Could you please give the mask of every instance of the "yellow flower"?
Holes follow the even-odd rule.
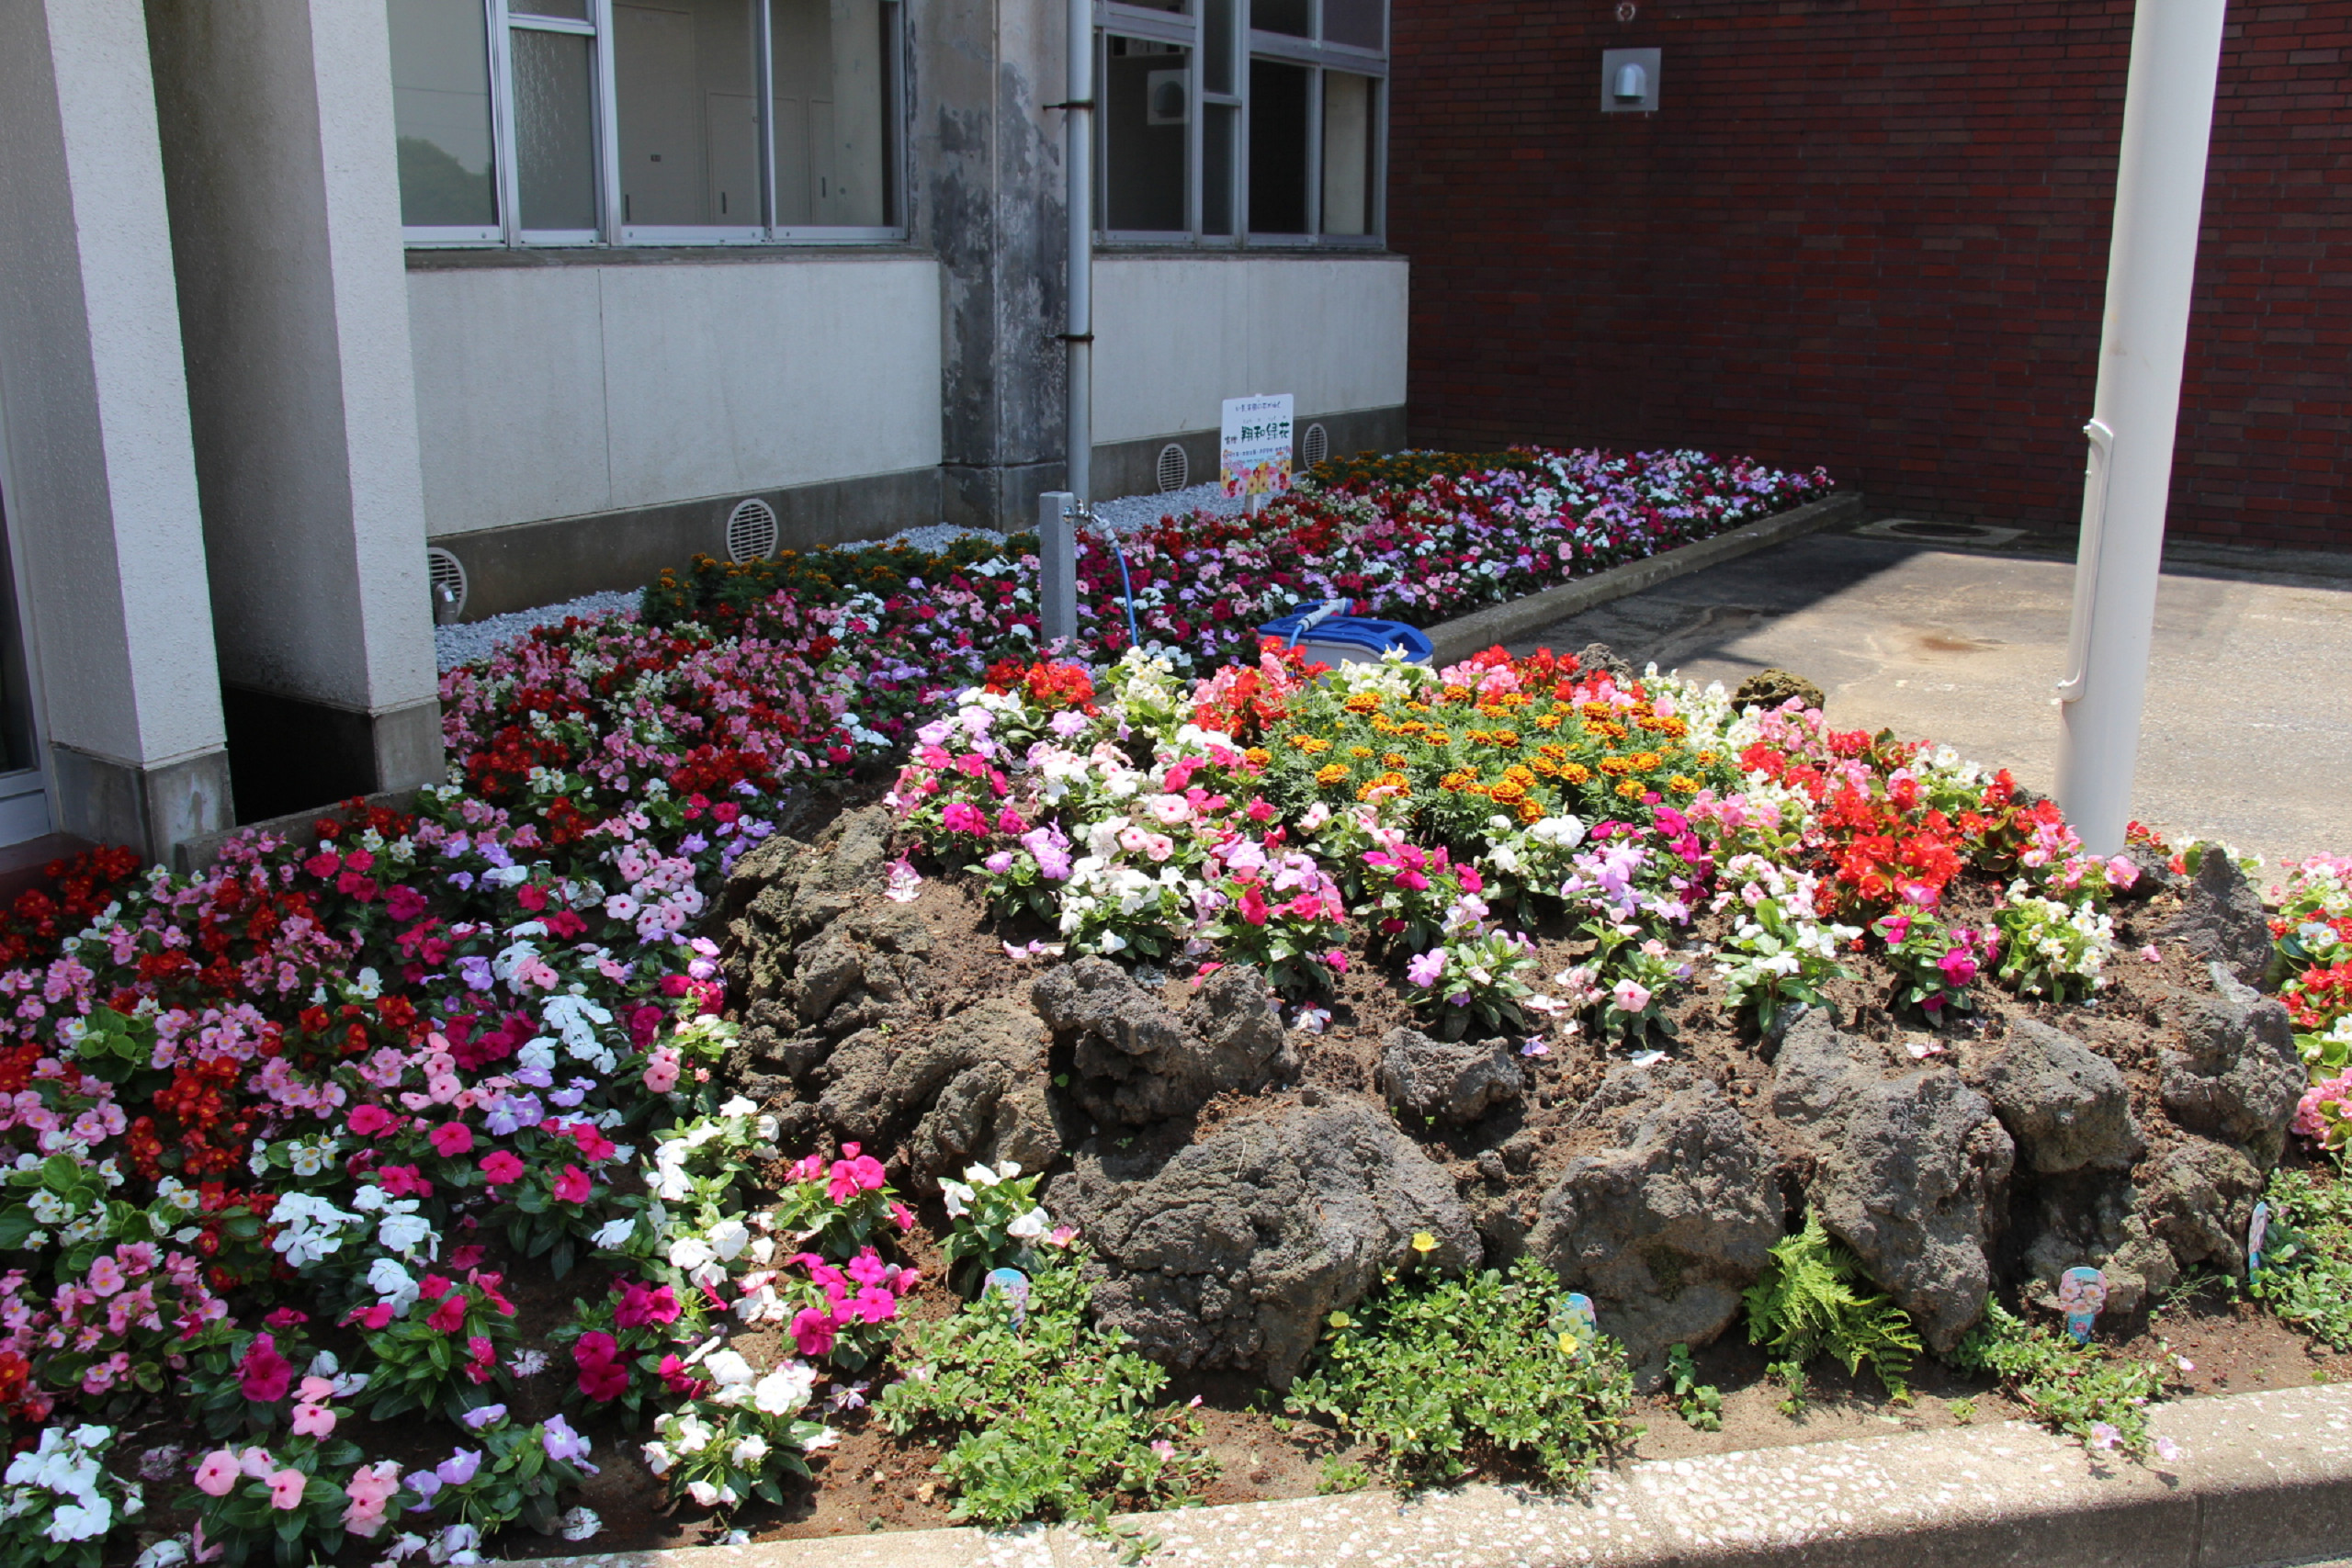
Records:
[[[1702,750],[1697,753],[1696,760],[1700,766],[1712,766],[1718,761],[1718,754],[1712,750]]]
[[[1352,694],[1342,704],[1345,711],[1359,714],[1377,713],[1382,705],[1382,698],[1374,693],[1363,692]]]
[[[1602,758],[1598,764],[1599,771],[1608,777],[1621,777],[1635,770],[1635,764],[1632,760],[1614,756]]]
[[[1408,764],[1408,760],[1403,753],[1392,751],[1384,754],[1381,759],[1384,766],[1392,769],[1402,768]]]
[[[1544,806],[1531,798],[1521,803],[1518,808],[1518,814],[1522,823],[1532,825],[1544,819],[1546,814]]]
[[[1317,784],[1324,787],[1332,787],[1344,783],[1349,776],[1347,767],[1335,762],[1325,765],[1317,771],[1315,776]]]
[[[1637,770],[1646,773],[1655,771],[1663,765],[1664,758],[1657,751],[1643,751],[1635,755],[1633,760]]]
[[[1410,1245],[1417,1253],[1426,1254],[1434,1250],[1440,1246],[1434,1235],[1427,1232],[1419,1232],[1413,1237]]]
[[[1572,784],[1579,784],[1589,781],[1592,776],[1591,770],[1579,762],[1569,761],[1560,765],[1557,775],[1564,781]]]
[[[1403,794],[1408,789],[1408,781],[1404,773],[1393,771],[1381,773],[1358,789],[1357,797],[1360,801],[1371,801],[1385,795]]]
[[[1561,716],[1555,714],[1540,716],[1532,721],[1536,728],[1548,731],[1557,730],[1562,721]]]
[[[1645,784],[1639,780],[1627,779],[1618,784],[1614,793],[1621,798],[1630,801],[1639,801],[1646,792]]]
[[[1252,747],[1247,750],[1244,754],[1246,761],[1253,765],[1263,767],[1271,761],[1271,753],[1264,748]]]
[[[1360,745],[1351,747],[1349,753],[1351,758],[1358,760],[1363,760],[1372,757],[1374,753],[1371,748]]]
[[[1316,737],[1301,734],[1295,734],[1288,737],[1288,743],[1300,751],[1309,755],[1319,754],[1330,749],[1330,742]]]
[[[1700,786],[1697,781],[1687,775],[1677,773],[1668,780],[1668,788],[1679,794],[1694,794]]]
[[[1441,747],[1450,744],[1452,738],[1448,732],[1442,729],[1430,728],[1420,738],[1424,744],[1433,747]]]

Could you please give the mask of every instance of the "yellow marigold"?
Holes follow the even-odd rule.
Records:
[[[1254,747],[1247,750],[1244,754],[1246,761],[1261,768],[1271,762],[1271,752],[1261,747]]]
[[[1420,714],[1425,714],[1430,711],[1430,705],[1417,701],[1408,701],[1404,705],[1408,711]]]
[[[1599,771],[1608,777],[1621,777],[1634,771],[1634,763],[1629,759],[1612,756],[1601,759],[1598,764]]]
[[[1679,716],[1658,717],[1647,716],[1639,721],[1642,728],[1654,733],[1662,734],[1673,739],[1680,739],[1688,735],[1688,723]]]
[[[1430,728],[1425,721],[1412,720],[1395,726],[1396,732],[1407,735],[1418,735],[1428,731]]]
[[[1346,711],[1358,714],[1368,714],[1377,712],[1382,705],[1382,699],[1376,693],[1360,692],[1351,695],[1342,705]]]
[[[1447,684],[1442,690],[1442,699],[1446,703],[1458,704],[1469,701],[1473,694],[1471,688],[1455,684]]]
[[[1521,737],[1516,731],[1507,729],[1493,732],[1488,739],[1490,744],[1508,749],[1517,749],[1521,743]]]
[[[1600,722],[1610,720],[1621,710],[1616,705],[1596,701],[1581,704],[1581,713],[1588,721]]]
[[[1640,780],[1627,779],[1618,784],[1614,792],[1619,797],[1630,801],[1639,801],[1646,792],[1645,786]]]
[[[1317,737],[1300,734],[1295,734],[1287,738],[1290,744],[1298,750],[1309,755],[1320,754],[1330,750],[1330,742]]]
[[[1571,761],[1561,764],[1557,771],[1557,777],[1571,784],[1580,784],[1589,781],[1592,776],[1592,772],[1582,763]]]
[[[1485,791],[1498,806],[1510,807],[1527,798],[1527,791],[1525,785],[1517,781],[1506,779]]]
[[[1531,825],[1543,820],[1546,814],[1545,809],[1542,804],[1531,798],[1521,803],[1516,810],[1522,823]]]
[[[1532,771],[1536,776],[1546,778],[1555,778],[1561,776],[1562,771],[1560,765],[1539,756],[1532,765]]]
[[[1663,765],[1664,760],[1660,753],[1653,751],[1643,751],[1635,755],[1633,760],[1636,768],[1643,772],[1653,772]]]
[[[1513,764],[1504,769],[1504,777],[1524,784],[1532,783],[1536,775],[1527,766],[1521,764]]]
[[[1515,708],[1531,705],[1534,699],[1528,694],[1521,692],[1504,694],[1498,700],[1505,708]]]
[[[1474,743],[1484,743],[1491,739],[1491,732],[1482,729],[1471,728],[1464,731],[1466,739]]]
[[[1392,771],[1381,773],[1359,788],[1356,797],[1361,801],[1371,801],[1385,795],[1405,793],[1408,787],[1408,782],[1403,773]]]
[[[1420,738],[1424,744],[1433,747],[1442,747],[1451,743],[1452,738],[1447,731],[1436,728],[1426,729]]]
[[[1697,781],[1687,775],[1677,773],[1668,780],[1668,788],[1677,794],[1691,794],[1696,792],[1700,786]]]
[[[1697,762],[1702,766],[1713,766],[1718,760],[1718,755],[1713,750],[1698,751],[1696,758]]]
[[[1567,749],[1565,745],[1555,742],[1543,744],[1537,748],[1537,755],[1556,761],[1566,761],[1567,754]]]
[[[1383,754],[1382,761],[1384,767],[1391,769],[1402,768],[1408,764],[1408,759],[1401,752],[1391,751]]]
[[[1557,730],[1562,721],[1560,715],[1554,714],[1536,717],[1532,722],[1536,728],[1548,731]]]
[[[1350,774],[1344,765],[1334,762],[1318,769],[1315,776],[1318,785],[1329,788],[1343,784]]]
[[[1375,734],[1388,734],[1397,732],[1400,727],[1394,721],[1387,719],[1384,715],[1374,714],[1369,721],[1369,726]]]
[[[1440,779],[1440,786],[1442,790],[1460,792],[1470,788],[1477,783],[1477,775],[1474,770],[1455,770],[1446,773]]]
[[[1498,702],[1490,699],[1476,704],[1477,710],[1482,716],[1492,717],[1501,717],[1506,716],[1508,710]]]
[[[1368,747],[1358,745],[1350,748],[1350,757],[1358,760],[1367,759],[1374,755],[1372,749]]]
[[[1622,742],[1628,738],[1629,731],[1625,726],[1615,722],[1602,721],[1590,726],[1596,732],[1610,740]]]

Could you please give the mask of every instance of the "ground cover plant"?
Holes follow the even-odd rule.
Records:
[[[672,1503],[725,1529],[827,1472],[829,1452],[885,1427],[941,1445],[939,1484],[970,1518],[1075,1517],[1202,1495],[1215,1469],[1162,1369],[1279,1388],[1404,1481],[1481,1469],[1569,1480],[1623,1439],[1629,1378],[1734,1325],[1758,1286],[1765,1339],[1890,1366],[1902,1335],[2038,1391],[2049,1272],[2096,1257],[2123,1292],[2233,1259],[2098,1225],[2158,1190],[2198,1237],[2237,1235],[2293,1115],[2306,1146],[2341,1138],[2343,863],[2292,867],[2274,930],[2216,927],[2248,894],[2225,852],[2086,857],[2053,807],[1945,750],[1833,728],[1818,711],[1553,654],[1329,671],[1224,637],[1261,611],[1245,596],[1176,627],[1181,585],[1148,574],[1159,652],[1097,637],[1093,663],[1035,660],[1015,632],[1028,566],[967,542],[941,558],[787,562],[777,579],[673,580],[645,617],[551,628],[444,681],[453,782],[400,812],[353,807],[286,843],[249,840],[194,876],[94,851],[1,921],[0,1405],[11,1446],[5,1539],[62,1562],[138,1545],[148,1568],[201,1560],[465,1562],[537,1530],[594,1540],[601,1511]],[[1304,551],[1327,524],[1390,577],[1292,587],[1467,605],[1545,578],[1493,552],[1532,536],[1577,571],[1796,493],[1690,461],[1530,454],[1476,468],[1417,457],[1345,471],[1242,542],[1204,531],[1129,550],[1151,575],[1188,549]],[[1963,1221],[1911,1269],[1849,1158],[1892,1099]],[[2310,1269],[2333,1223],[2279,1176],[2278,1274]],[[1868,1309],[1869,1337],[1803,1316],[1792,1280],[1819,1265]],[[2092,1084],[2098,1114],[2057,1127],[2029,1092],[2050,1062]],[[2071,1373],[2030,1399],[2064,1425],[2109,1396]],[[2281,984],[2284,1067],[2260,1055],[2271,1003],[2212,972]],[[2023,1269],[1996,1277],[1993,1216],[2018,1231]],[[1667,1224],[1706,1171],[1705,1235]],[[2027,1333],[1983,1337],[1993,1290]],[[1783,1172],[1819,1218],[1792,1238]],[[1568,1289],[1594,1298],[1599,1333],[1561,1311]]]

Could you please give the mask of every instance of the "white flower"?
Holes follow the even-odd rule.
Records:
[[[707,1481],[696,1480],[688,1483],[687,1489],[695,1505],[707,1508],[717,1506],[720,1498],[720,1489]]]
[[[723,1391],[751,1382],[755,1374],[752,1368],[740,1353],[730,1348],[722,1348],[712,1353],[704,1359],[703,1365]]]
[[[665,1474],[674,1461],[673,1451],[665,1443],[657,1440],[645,1443],[641,1449],[642,1458],[649,1471],[657,1477]]]
[[[672,1243],[668,1252],[668,1259],[673,1266],[687,1270],[698,1269],[714,1261],[716,1255],[710,1246],[701,1237],[689,1235],[681,1237]]]
[[[788,1362],[778,1367],[761,1379],[752,1391],[752,1404],[761,1413],[772,1416],[788,1416],[805,1407],[813,1393],[816,1379],[813,1370],[799,1362]]]
[[[976,1196],[974,1189],[963,1183],[945,1179],[941,1183],[945,1213],[952,1218],[960,1218],[968,1212],[968,1207]]]
[[[178,1568],[189,1562],[192,1553],[188,1542],[177,1538],[166,1538],[149,1546],[135,1559],[134,1568]]]
[[[707,1448],[718,1434],[697,1416],[688,1414],[678,1416],[672,1428],[672,1436],[679,1450],[687,1453],[697,1453]]]
[[[52,1541],[62,1542],[87,1540],[106,1533],[113,1522],[113,1506],[105,1497],[95,1497],[86,1504],[66,1503],[56,1507],[46,1533]]]
[[[571,1541],[582,1541],[593,1538],[601,1529],[601,1519],[597,1514],[584,1506],[574,1506],[560,1517],[558,1529],[564,1540]]]
[[[396,1312],[402,1312],[419,1297],[418,1286],[399,1262],[390,1258],[379,1258],[371,1266],[368,1278],[369,1288],[377,1292],[380,1300],[392,1305]]]
[[[730,1217],[721,1221],[707,1232],[707,1239],[718,1260],[731,1261],[741,1254],[751,1242],[751,1232],[741,1220]]]
[[[754,1433],[739,1440],[731,1450],[732,1462],[739,1468],[749,1471],[756,1470],[769,1452],[769,1446],[763,1436]]]
[[[1024,1240],[1033,1240],[1044,1235],[1048,1227],[1049,1216],[1040,1205],[1015,1219],[1007,1227],[1007,1235]]]
[[[636,1221],[634,1216],[625,1215],[606,1223],[596,1231],[592,1238],[594,1246],[601,1249],[616,1249],[627,1242],[635,1229]]]
[[[965,1180],[976,1187],[992,1187],[998,1183],[999,1179],[996,1173],[984,1164],[976,1164],[967,1168],[964,1174]]]

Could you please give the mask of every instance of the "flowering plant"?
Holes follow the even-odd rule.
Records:
[[[370,1376],[369,1418],[380,1421],[411,1410],[438,1411],[454,1420],[492,1402],[492,1386],[503,1386],[509,1376],[501,1359],[501,1345],[512,1341],[514,1304],[501,1292],[502,1276],[474,1269],[462,1281],[430,1273],[415,1283],[413,1299],[398,1309],[390,1300],[353,1313],[376,1369]]]
[[[464,1421],[478,1447],[460,1446],[435,1466],[410,1471],[401,1486],[407,1513],[424,1513],[473,1528],[478,1536],[520,1519],[542,1534],[554,1535],[561,1526],[558,1498],[579,1488],[584,1477],[599,1468],[588,1460],[592,1441],[573,1430],[561,1414],[525,1427],[511,1421],[503,1404],[491,1404],[469,1411]]]
[[[2103,984],[2102,970],[2114,947],[2112,919],[2088,902],[2072,906],[2014,887],[1995,919],[2002,932],[2000,977],[2023,995],[2040,995],[2060,1003],[2086,997]]]
[[[1018,1163],[1008,1159],[994,1168],[980,1163],[967,1168],[961,1180],[943,1180],[941,1187],[952,1229],[944,1247],[951,1285],[967,1297],[977,1295],[988,1273],[1001,1266],[1034,1271],[1038,1263],[1038,1247],[1057,1236],[1053,1245],[1066,1245],[1069,1232],[1052,1232],[1050,1217],[1035,1197],[1039,1176],[1023,1176]]]
[[[673,1495],[684,1494],[704,1507],[732,1507],[752,1497],[780,1504],[779,1477],[808,1474],[806,1455],[838,1441],[832,1431],[803,1416],[813,1399],[817,1374],[802,1362],[788,1360],[761,1373],[732,1350],[718,1350],[705,1359],[711,1379],[707,1391],[658,1419],[655,1438],[641,1450],[649,1470],[668,1480]]]
[[[1473,1017],[1491,1032],[1525,1032],[1528,1026],[1521,1003],[1532,993],[1524,977],[1538,966],[1533,943],[1521,932],[1508,930],[1469,928],[1409,960],[1405,967],[1409,997],[1418,1007],[1435,1013],[1438,1037],[1452,1040],[1464,1036]]]
[[[1781,1010],[1792,1004],[1820,1005],[1822,985],[1850,973],[1836,958],[1838,948],[1861,935],[1860,929],[1812,918],[1817,890],[1815,877],[1790,871],[1751,853],[1735,858],[1723,871],[1726,887],[1713,901],[1718,912],[1736,899],[1746,908],[1724,940],[1715,968],[1724,981],[1726,999],[1734,1010],[1749,1015],[1758,1031],[1770,1033]]]
[[[1974,1010],[1970,987],[1996,957],[1999,943],[1993,933],[1969,927],[1950,928],[1923,912],[1896,912],[1873,920],[1871,930],[1884,944],[1884,955],[1896,973],[1894,999],[1899,1005],[1917,1008],[1932,1023],[1940,1023],[1952,1014]]]
[[[243,1562],[267,1545],[284,1568],[292,1568],[340,1550],[346,1530],[354,1528],[350,1512],[355,1498],[346,1488],[363,1457],[359,1447],[346,1438],[300,1433],[268,1448],[219,1449],[203,1457],[192,1478],[194,1491],[185,1501],[198,1515],[197,1545],[201,1555],[209,1540],[232,1562]]]
[[[112,1475],[102,1462],[114,1443],[114,1431],[103,1426],[85,1425],[74,1427],[51,1427],[42,1431],[38,1446],[14,1454],[0,1479],[0,1545],[10,1563],[69,1565],[73,1568],[99,1568],[107,1535],[118,1517],[135,1517],[143,1510],[141,1487]]]

